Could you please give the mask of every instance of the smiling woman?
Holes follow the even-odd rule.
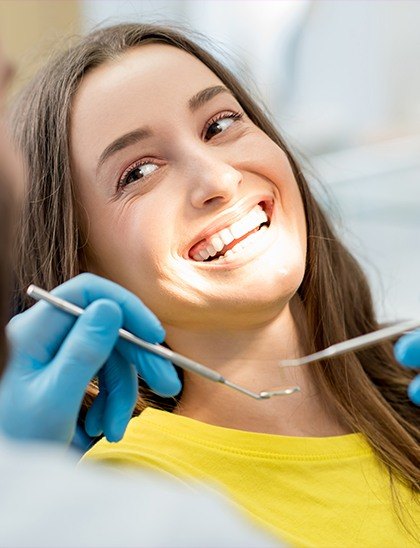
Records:
[[[360,268],[335,235],[284,141],[241,84],[215,59],[180,32],[166,27],[133,24],[115,26],[92,33],[49,64],[26,90],[15,110],[16,137],[29,165],[29,190],[22,223],[18,271],[22,292],[32,282],[49,290],[83,270],[90,271],[115,281],[132,291],[157,315],[166,331],[166,344],[178,352],[215,369],[234,382],[260,390],[287,383],[301,385],[301,394],[264,401],[252,401],[189,373],[184,373],[182,394],[175,401],[161,399],[141,384],[137,413],[120,444],[97,442],[88,457],[157,468],[177,476],[192,476],[219,482],[248,513],[289,543],[303,545],[386,545],[391,537],[397,546],[416,542],[409,518],[417,510],[412,496],[419,487],[417,418],[415,406],[407,399],[406,388],[413,374],[398,367],[388,343],[348,356],[286,372],[281,380],[277,361],[310,352],[377,328],[369,290]],[[89,406],[98,389],[93,385],[85,404]]]

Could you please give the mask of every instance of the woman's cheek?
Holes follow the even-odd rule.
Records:
[[[247,148],[242,154],[242,158],[247,158],[248,168],[257,174],[262,175],[270,182],[281,190],[285,182],[294,181],[294,176],[288,158],[282,149],[260,130],[253,140],[249,142]]]

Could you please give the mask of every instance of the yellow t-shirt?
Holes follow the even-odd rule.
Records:
[[[132,419],[122,441],[114,445],[102,439],[87,453],[86,458],[110,463],[129,464],[156,469],[180,478],[191,477],[218,484],[251,518],[286,542],[294,546],[353,547],[403,547],[420,545],[402,529],[392,504],[388,473],[375,456],[362,434],[317,438],[294,437],[257,433],[219,427],[159,410],[148,408],[139,416]],[[412,519],[420,523],[419,507],[406,487],[396,481],[397,489],[404,508],[410,509]]]

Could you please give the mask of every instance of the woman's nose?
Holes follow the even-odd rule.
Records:
[[[242,175],[240,171],[233,166],[229,161],[223,160],[215,155],[201,155],[197,157],[189,164],[190,197],[192,205],[196,208],[202,208],[211,203],[222,202],[230,202],[237,192],[242,179]]]

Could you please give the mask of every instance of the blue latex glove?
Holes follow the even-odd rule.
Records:
[[[70,443],[75,433],[77,418],[86,387],[93,377],[99,376],[100,393],[86,416],[85,428],[90,437],[104,433],[109,442],[121,440],[130,419],[138,394],[137,372],[153,390],[163,396],[173,396],[180,392],[181,384],[173,365],[168,361],[145,351],[118,337],[118,330],[121,326],[149,342],[162,342],[166,334],[155,315],[133,294],[114,283],[91,274],[81,274],[56,288],[52,293],[87,309],[79,319],[44,302],[39,302],[28,310],[12,319],[6,329],[11,347],[11,358],[0,387],[0,427],[7,435],[23,439],[39,439]]]
[[[394,351],[396,359],[404,366],[414,368],[420,368],[420,330],[418,330],[400,338],[395,345]],[[410,398],[416,405],[420,406],[420,375],[419,373],[409,385],[408,394]]]

